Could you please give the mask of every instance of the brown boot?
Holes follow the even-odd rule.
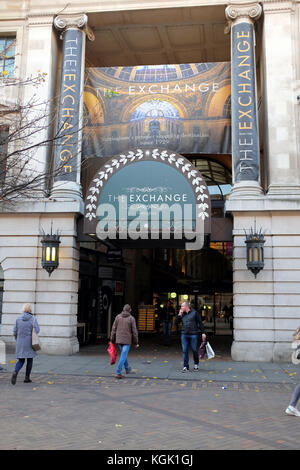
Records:
[[[123,379],[124,377],[124,376],[120,374],[116,374],[116,378],[119,379]]]

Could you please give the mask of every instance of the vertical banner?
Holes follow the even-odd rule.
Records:
[[[75,29],[69,29],[64,33],[62,66],[58,118],[58,139],[55,151],[55,181],[76,181],[77,177],[77,165],[79,150],[79,131],[80,109],[81,76],[82,58],[82,31]]]
[[[243,181],[259,181],[259,161],[260,157],[259,148],[259,142],[257,117],[256,81],[255,68],[254,35],[253,25],[249,23],[243,22],[233,25],[232,30],[232,86],[231,90],[232,102],[232,136],[233,174],[235,183]]]

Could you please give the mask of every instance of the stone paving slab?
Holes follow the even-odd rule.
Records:
[[[222,388],[224,382],[212,381],[159,379],[127,377],[121,381],[107,376],[47,374],[35,373],[32,384],[24,384],[21,372],[15,386],[10,385],[10,372],[1,371],[0,376],[0,436],[0,449],[19,450],[23,449],[96,450],[188,450],[192,451],[199,450],[298,450],[300,419],[285,415],[284,411],[293,389],[293,384],[263,383],[228,381],[226,389]]]

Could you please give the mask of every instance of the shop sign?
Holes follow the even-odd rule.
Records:
[[[235,182],[248,181],[258,181],[259,175],[259,163],[260,155],[258,133],[256,89],[254,46],[254,37],[253,26],[245,22],[235,24],[232,29],[232,119],[235,124],[232,129],[232,151],[235,156],[234,161],[234,178]]]
[[[56,181],[65,180],[72,181],[76,181],[77,175],[77,163],[79,152],[79,143],[80,139],[79,132],[79,122],[80,116],[78,111],[80,107],[81,71],[82,59],[82,32],[76,29],[68,29],[64,34],[63,50],[62,57],[63,57],[60,90],[58,117],[58,136],[55,151],[55,167],[57,171],[55,178]]]
[[[107,261],[112,262],[120,262],[122,259],[122,250],[120,249],[108,249],[106,256],[107,256]]]
[[[105,164],[95,176],[90,184],[85,203],[85,213],[84,232],[91,235],[95,235],[101,240],[135,240],[137,244],[141,240],[160,240],[164,241],[177,240],[184,240],[187,249],[201,249],[203,242],[204,235],[211,232],[210,200],[207,185],[198,170],[185,158],[168,150],[155,148],[147,149],[136,149],[114,157]]]

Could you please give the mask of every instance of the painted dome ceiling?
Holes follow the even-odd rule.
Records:
[[[124,67],[110,67],[102,69],[102,73],[107,76],[116,78],[116,79],[128,82],[163,82],[184,79],[195,76],[201,73],[208,71],[216,65],[215,63],[196,63],[192,64],[158,65],[152,65]]]

